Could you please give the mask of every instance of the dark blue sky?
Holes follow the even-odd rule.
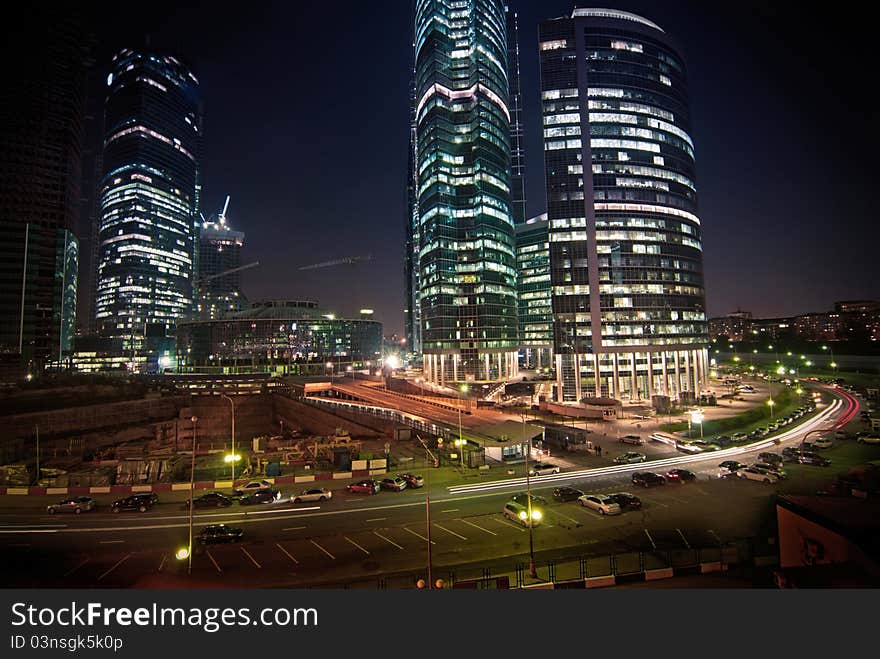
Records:
[[[203,179],[203,204],[206,214],[220,209],[226,193],[233,195],[228,215],[233,226],[247,233],[244,261],[260,260],[261,266],[244,274],[244,288],[249,297],[315,298],[342,315],[373,307],[389,334],[403,329],[403,254],[411,33],[410,1],[341,2],[249,2],[199,4],[156,2],[133,5],[130,14],[120,13],[120,3],[99,3],[90,9],[99,44],[98,68],[103,70],[110,53],[123,46],[140,47],[146,32],[157,49],[170,44],[188,58],[200,80],[205,103]],[[806,13],[804,3],[601,2],[648,17],[680,41],[688,61],[698,189],[704,236],[707,306],[711,316],[743,308],[760,315],[785,315],[829,309],[836,299],[879,298],[876,256],[879,233],[869,193],[877,188],[870,157],[877,152],[876,106],[869,102],[865,88],[874,84],[875,38],[869,31],[871,18],[843,5],[836,13]],[[527,143],[529,212],[544,212],[537,62],[537,23],[571,13],[572,2],[519,0],[510,4],[519,12]],[[372,262],[300,272],[298,266],[364,253],[373,255]]]

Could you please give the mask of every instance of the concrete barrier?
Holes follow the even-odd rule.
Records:
[[[673,568],[660,568],[662,569],[646,570],[644,573],[644,577],[646,581],[661,579],[670,578],[674,576]]]
[[[585,579],[585,586],[587,589],[591,588],[610,587],[616,585],[616,579],[614,575],[607,575],[605,576],[589,577]]]
[[[720,561],[714,562],[700,563],[700,573],[707,573],[718,572],[722,571],[722,566]]]

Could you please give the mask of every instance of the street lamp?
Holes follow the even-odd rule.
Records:
[[[191,419],[193,426],[192,448],[191,469],[190,492],[188,526],[188,539],[187,557],[188,563],[187,572],[191,575],[192,559],[193,525],[194,495],[194,473],[196,449],[197,445],[196,437],[197,422],[198,418],[192,415]]]
[[[698,409],[690,412],[690,419],[692,422],[700,425],[700,438],[703,439],[703,426],[704,414],[702,409]],[[689,437],[691,434],[689,426]]]
[[[431,529],[430,510],[430,475],[431,467],[429,463],[429,457],[436,462],[437,458],[433,455],[425,442],[419,434],[415,435],[425,449],[426,453],[425,484],[426,527],[427,549],[427,580],[429,589],[434,589],[434,583],[432,577]]]
[[[334,365],[332,361],[328,361],[325,365],[325,369],[330,369],[330,374],[331,386],[333,382],[334,369]]]
[[[773,417],[773,408],[775,405],[775,403],[771,397],[767,402],[768,407],[769,406],[770,410],[770,414],[771,420]]]
[[[233,489],[234,489],[235,473],[235,462],[239,460],[240,456],[236,455],[235,450],[235,408],[233,399],[229,396],[225,394],[221,394],[221,397],[229,401],[231,406],[231,450],[230,455],[226,456],[225,461],[231,463],[231,477]]]
[[[462,393],[466,393],[469,389],[468,384],[461,384],[458,390],[459,391],[458,402],[458,414],[459,436],[458,442],[456,442],[456,446],[463,446],[462,427],[461,408],[462,404],[461,395]],[[463,452],[461,457],[462,463],[462,470],[463,468]]]
[[[534,556],[533,531],[533,524],[534,520],[533,516],[530,483],[530,473],[529,460],[532,446],[531,441],[531,435],[526,431],[525,417],[523,413],[523,425],[524,439],[527,439],[527,448],[525,465],[526,469],[527,503],[527,518],[529,537],[529,573],[530,577],[536,579],[538,578]]]

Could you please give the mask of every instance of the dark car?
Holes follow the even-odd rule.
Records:
[[[812,451],[802,451],[800,455],[797,459],[797,462],[801,464],[824,466],[828,466],[832,463],[830,460]]]
[[[547,500],[540,496],[532,494],[531,497],[531,504],[532,508],[537,508],[544,509],[547,505]],[[519,493],[514,495],[510,499],[510,501],[523,506],[528,506],[528,493]]]
[[[424,480],[421,475],[417,475],[410,473],[403,473],[397,475],[404,480],[409,488],[420,488],[424,486]]]
[[[681,483],[695,481],[697,477],[695,473],[685,469],[676,468],[667,471],[665,476],[668,480]]]
[[[747,467],[747,465],[743,463],[739,462],[735,460],[726,460],[719,464],[719,468],[726,469],[730,472],[734,472],[740,469]]]
[[[631,476],[632,483],[646,488],[656,486],[665,485],[666,480],[662,475],[651,472],[636,472]]]
[[[764,462],[771,464],[780,465],[783,461],[783,457],[778,454],[770,452],[762,452],[757,455],[759,461]]]
[[[618,504],[621,510],[636,510],[641,509],[642,503],[640,498],[627,492],[609,494],[609,498]]]
[[[228,542],[236,542],[242,539],[243,530],[239,528],[230,527],[224,524],[216,524],[205,527],[198,535],[198,542],[205,544]]]
[[[259,490],[243,496],[239,498],[239,505],[265,504],[269,504],[277,501],[280,497],[280,491],[276,490]]]
[[[584,494],[581,490],[570,487],[558,487],[553,490],[552,495],[554,500],[563,502],[570,501],[574,501]]]
[[[219,492],[209,492],[197,497],[193,501],[193,507],[198,508],[226,507],[232,505],[232,499]],[[190,504],[189,499],[183,503],[183,508],[188,509]]]
[[[796,461],[801,454],[801,450],[796,447],[784,447],[782,450],[782,455],[783,459],[786,459]]]
[[[147,492],[143,493],[138,493],[131,495],[133,496],[142,498],[149,501],[150,505],[155,505],[159,503],[159,499],[158,495],[154,492]]]
[[[378,482],[374,480],[363,480],[356,483],[353,483],[346,486],[346,490],[352,493],[371,494],[375,494],[379,492],[380,486]]]
[[[111,506],[111,512],[116,513],[124,511],[136,510],[143,513],[152,507],[153,503],[149,496],[134,495],[115,501]]]

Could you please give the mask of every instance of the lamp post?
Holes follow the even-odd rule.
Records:
[[[188,562],[187,573],[191,574],[192,561],[193,523],[194,495],[194,473],[196,449],[197,444],[196,439],[196,426],[198,418],[192,415],[191,419],[193,426],[192,451],[191,468],[190,493],[188,524],[188,553],[187,558]]]
[[[231,477],[233,489],[234,489],[235,471],[235,464],[238,459],[238,457],[235,452],[235,408],[233,399],[229,396],[225,394],[221,394],[221,397],[229,401],[231,406],[231,453],[228,460],[231,464]]]
[[[525,418],[523,414],[523,430],[527,443],[526,462],[525,460],[526,472],[527,500],[527,518],[529,537],[529,574],[531,578],[538,578],[534,557],[533,530],[532,503],[530,485],[530,473],[529,461],[531,450],[531,438],[526,431]]]
[[[325,364],[325,368],[330,369],[330,379],[331,385],[333,384],[334,366],[333,361],[329,361]]]
[[[690,421],[699,424],[700,428],[700,438],[703,439],[703,423],[704,415],[702,409],[698,409],[690,412],[689,431],[689,437],[691,436],[690,427]]]
[[[436,457],[431,452],[427,445],[420,435],[415,435],[425,449],[426,453],[425,487],[426,525],[427,553],[427,574],[428,588],[433,590],[434,586],[432,578],[432,561],[431,538],[430,501],[430,473],[431,467],[429,463],[429,457],[436,461]]]
[[[461,447],[463,447],[462,425],[461,410],[462,401],[461,396],[462,393],[466,393],[469,389],[467,384],[463,384],[459,386],[458,407],[458,414],[459,436],[458,441],[456,444],[459,448],[461,459],[461,467],[463,471],[463,452]]]

